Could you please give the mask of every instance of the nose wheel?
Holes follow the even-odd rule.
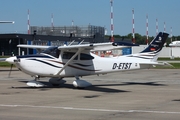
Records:
[[[39,76],[35,76],[35,79],[31,81],[27,82],[27,86],[34,87],[43,87],[46,86],[42,83],[37,81],[40,77]]]

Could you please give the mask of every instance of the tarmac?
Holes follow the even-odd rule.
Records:
[[[47,87],[41,88],[33,88],[26,86],[26,82],[35,79],[23,73],[14,68],[11,74],[8,78],[9,68],[0,68],[0,120],[121,120],[180,120],[180,69],[150,69],[113,73],[104,75],[96,76],[91,76],[81,77],[85,80],[92,83],[93,86],[83,89],[77,89],[73,87],[72,83],[75,78],[66,78],[66,83],[59,86],[54,87],[48,83],[48,78],[43,78],[39,80],[48,85]]]

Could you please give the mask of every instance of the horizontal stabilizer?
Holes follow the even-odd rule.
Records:
[[[174,67],[172,65],[166,62],[150,62],[148,63],[140,63],[140,65],[152,65],[165,66],[163,65]]]

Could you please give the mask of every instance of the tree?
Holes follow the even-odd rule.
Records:
[[[141,36],[139,33],[135,33],[135,43],[138,44],[146,44],[146,42],[147,36],[143,35],[145,36]],[[131,39],[132,41],[132,37],[133,39],[132,33],[130,33],[124,36],[118,35],[114,35],[114,38],[122,38]],[[180,40],[180,36],[173,36],[173,41],[178,40]],[[152,36],[150,37],[149,35],[148,39],[148,43],[150,43],[154,38],[154,36]],[[167,42],[167,47],[171,41],[171,38],[170,37],[168,38],[166,44]],[[107,40],[110,36],[111,35],[108,36],[107,34],[105,37]]]

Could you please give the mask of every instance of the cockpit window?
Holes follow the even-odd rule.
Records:
[[[82,53],[80,53],[80,60],[90,60],[94,59],[94,57],[88,54]],[[73,52],[64,52],[63,57],[63,59],[71,59],[72,57],[75,53]],[[78,54],[74,59],[74,60],[78,60]]]
[[[81,53],[80,56],[80,60],[90,60],[94,59],[94,57],[88,54]]]
[[[43,53],[48,54],[57,58],[59,58],[60,50],[59,51],[58,47],[50,47],[46,49],[41,53]]]
[[[63,55],[63,59],[71,59],[71,57],[76,53],[70,52],[64,52]],[[78,56],[77,56],[73,59],[76,60],[78,59]]]

